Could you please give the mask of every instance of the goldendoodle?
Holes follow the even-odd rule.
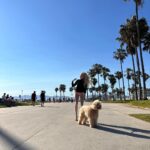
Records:
[[[86,124],[87,119],[88,120],[90,127],[93,128],[97,126],[98,115],[99,111],[102,107],[101,102],[99,100],[95,100],[91,105],[85,105],[80,108],[79,112],[79,116],[78,123],[81,124]]]

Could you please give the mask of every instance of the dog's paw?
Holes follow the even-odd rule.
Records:
[[[81,121],[78,121],[78,124],[81,125]]]
[[[96,125],[91,125],[92,124],[88,125],[91,127],[89,128],[96,128]]]
[[[82,122],[82,125],[86,125],[86,122]]]

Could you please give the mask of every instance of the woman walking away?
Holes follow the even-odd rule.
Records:
[[[32,104],[34,106],[35,106],[36,96],[36,92],[34,91],[31,96]]]
[[[81,107],[84,103],[86,91],[89,83],[89,78],[87,74],[88,73],[83,72],[82,74],[81,72],[80,79],[76,80],[75,78],[72,82],[72,87],[75,87],[76,85],[75,94],[75,109],[76,119],[75,119],[77,122],[78,118],[78,102],[80,98],[81,105]]]
[[[45,97],[45,91],[41,91],[40,97],[41,99],[41,107],[44,107]]]

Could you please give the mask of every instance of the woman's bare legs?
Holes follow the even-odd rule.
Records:
[[[78,104],[79,96],[76,92],[75,97],[75,111],[76,119],[74,120],[78,121]]]
[[[80,97],[81,106],[83,106],[85,98],[85,94],[83,92],[82,94],[81,92]]]
[[[76,91],[75,98],[75,109],[76,121],[78,120],[78,103],[80,97],[81,106],[83,106],[85,97],[85,93],[77,93]]]

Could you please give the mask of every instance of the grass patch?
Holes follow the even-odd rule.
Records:
[[[0,108],[6,108],[8,106],[1,104],[0,103]]]
[[[30,101],[23,102],[19,101],[15,101],[13,104],[13,105],[6,103],[0,103],[0,108],[12,107],[19,106],[31,106],[32,104],[32,102]],[[36,102],[35,105],[39,105],[40,103],[41,102]]]
[[[121,100],[113,100],[115,101],[111,100],[105,100],[107,101],[103,100],[101,101],[104,103],[128,103],[132,100],[125,100],[127,101]]]
[[[30,101],[26,102],[16,102],[16,106],[31,106],[32,104],[32,102]],[[35,105],[39,105],[39,102],[36,102]]]
[[[128,103],[134,106],[136,106],[142,108],[150,108],[150,100],[142,100],[138,101],[131,101]]]
[[[16,102],[16,106],[31,106],[32,105],[32,101],[28,101],[22,102],[18,101],[20,102]],[[35,105],[39,105],[41,103],[36,101],[35,104]]]
[[[130,116],[140,119],[145,121],[150,122],[150,114],[130,114]]]
[[[140,108],[150,108],[150,100],[138,100],[140,101],[132,100],[124,100],[126,101],[122,100],[116,100],[114,101],[110,100],[104,101],[104,100],[101,102],[106,103],[124,103],[128,104],[132,106],[136,106]]]

